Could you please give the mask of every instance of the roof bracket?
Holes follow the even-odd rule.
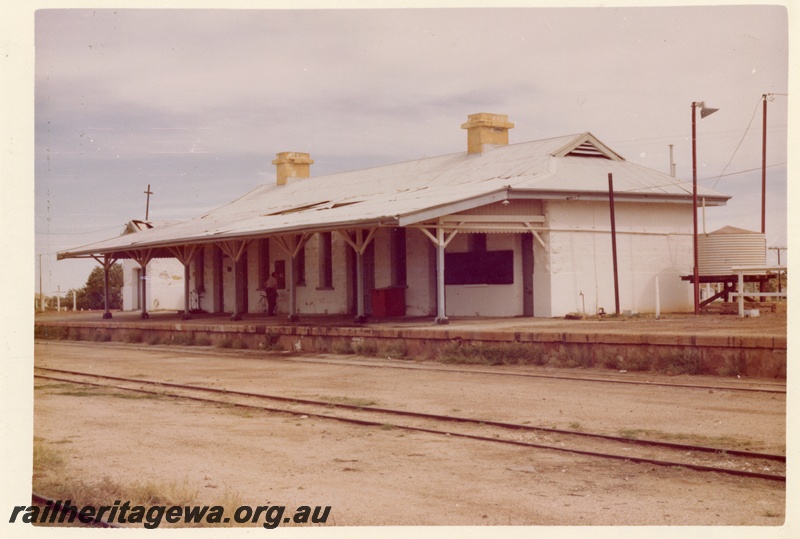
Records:
[[[359,254],[363,255],[371,241],[373,240],[378,227],[371,227],[366,238],[363,238],[363,229],[358,229],[356,232],[356,240],[354,241],[351,237],[349,231],[343,230],[338,230],[339,233],[352,248]]]
[[[545,243],[541,237],[538,233],[531,225],[531,224],[526,222],[524,224],[529,230],[537,241],[542,247],[546,249],[547,248]]]
[[[223,241],[216,243],[222,251],[236,263],[238,263],[244,253],[245,249],[249,244],[251,240],[231,240],[227,241]]]
[[[185,266],[190,264],[198,250],[199,245],[195,244],[190,245],[172,246],[167,247],[169,251],[173,253],[178,260]]]

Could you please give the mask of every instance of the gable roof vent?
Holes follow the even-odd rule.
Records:
[[[589,157],[606,159],[610,159],[606,154],[590,142],[584,142],[565,155],[569,156],[584,157]]]
[[[555,157],[579,157],[600,158],[615,161],[625,161],[622,157],[600,141],[590,133],[587,132],[575,137],[569,142],[551,154]]]

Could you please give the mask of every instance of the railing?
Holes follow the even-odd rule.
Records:
[[[768,293],[760,292],[744,292],[744,275],[759,275],[773,272],[778,274],[780,280],[780,274],[786,272],[786,266],[737,266],[731,268],[732,272],[738,276],[738,283],[737,292],[733,292],[728,295],[738,297],[739,313],[739,317],[744,317],[744,296],[761,298],[770,297],[779,297],[786,298],[787,294],[785,291]]]

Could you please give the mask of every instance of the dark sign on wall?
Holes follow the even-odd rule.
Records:
[[[512,250],[497,251],[445,253],[445,285],[496,284],[513,284],[514,259]]]

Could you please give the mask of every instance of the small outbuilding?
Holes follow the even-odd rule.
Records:
[[[104,263],[129,258],[147,274],[146,265],[156,258],[174,258],[184,266],[184,306],[188,314],[190,296],[201,296],[203,311],[232,313],[234,319],[260,310],[263,284],[272,272],[278,276],[279,310],[293,318],[306,313],[353,314],[361,321],[370,315],[433,316],[442,324],[451,316],[562,316],[570,312],[612,312],[615,303],[610,211],[609,174],[613,179],[620,308],[640,312],[654,311],[658,282],[661,311],[689,311],[693,308],[692,290],[680,277],[692,271],[692,184],[629,162],[589,132],[509,145],[508,133],[513,126],[506,115],[477,113],[461,126],[468,133],[465,152],[313,178],[309,153],[282,152],[275,158],[276,182],[259,187],[228,204],[190,220],[149,229],[59,253],[58,259],[93,256]],[[730,197],[699,186],[698,191],[706,206],[723,206]]]

